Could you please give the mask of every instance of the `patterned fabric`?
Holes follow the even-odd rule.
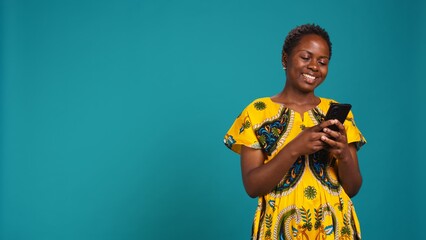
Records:
[[[320,239],[361,239],[359,223],[351,200],[345,192],[338,181],[336,169],[337,160],[324,158],[324,154],[318,152],[314,154],[299,157],[276,187],[268,194],[259,198],[252,229],[252,239],[309,239],[313,240]],[[272,159],[287,143],[293,139],[306,127],[310,127],[322,122],[331,102],[336,102],[330,99],[322,98],[319,105],[301,115],[289,108],[274,102],[269,97],[258,99],[249,104],[237,118],[225,136],[224,141],[226,146],[235,152],[240,153],[242,145],[256,149],[260,149],[266,154],[265,164]],[[348,143],[354,143],[358,149],[367,142],[355,124],[352,112],[350,112],[344,124],[347,132]]]

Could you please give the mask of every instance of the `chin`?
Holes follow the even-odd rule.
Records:
[[[317,85],[313,86],[311,85],[309,86],[305,86],[300,88],[300,91],[304,93],[309,93],[314,92],[314,90],[319,86]]]

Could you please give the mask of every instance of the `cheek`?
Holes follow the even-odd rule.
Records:
[[[321,73],[324,79],[327,75],[328,73],[328,67],[323,67],[325,68],[321,69]]]

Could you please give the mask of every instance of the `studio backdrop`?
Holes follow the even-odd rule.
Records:
[[[333,54],[327,79],[317,91],[317,95],[352,104],[357,123],[368,142],[358,153],[364,181],[361,191],[353,199],[361,224],[364,239],[418,239],[424,223],[423,188],[425,163],[423,154],[424,84],[426,28],[425,1],[296,1],[274,0],[269,1],[123,0],[69,0],[57,1],[1,0],[0,26],[0,239],[8,240],[183,239],[249,239],[252,221],[257,202],[245,193],[241,178],[239,156],[225,148],[222,138],[243,107],[256,98],[274,95],[283,89],[285,78],[281,63],[281,50],[284,39],[291,28],[306,23],[318,23],[329,32],[333,45]]]

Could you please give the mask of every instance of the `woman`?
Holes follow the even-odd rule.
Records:
[[[282,62],[286,76],[285,88],[275,96],[256,99],[243,110],[225,136],[225,145],[241,155],[241,168],[244,186],[249,196],[259,198],[252,229],[252,239],[361,239],[359,223],[350,198],[356,195],[361,186],[362,180],[358,164],[357,151],[366,141],[356,126],[351,111],[343,125],[336,119],[324,121],[324,116],[333,100],[315,96],[315,90],[326,78],[332,51],[328,33],[318,25],[308,24],[297,27],[288,33],[283,47]],[[333,131],[328,127],[335,124],[339,131]]]

